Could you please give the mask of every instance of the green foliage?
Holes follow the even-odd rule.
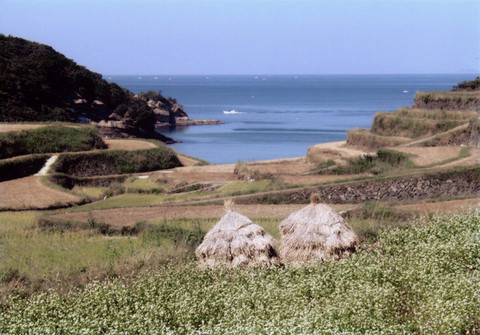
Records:
[[[142,243],[147,244],[161,245],[168,242],[172,242],[175,246],[181,245],[186,247],[193,251],[201,242],[207,231],[202,230],[199,223],[194,224],[190,224],[190,227],[184,228],[174,224],[169,224],[166,222],[159,224],[150,224],[143,222],[138,222],[135,227],[138,232],[141,232]]]
[[[68,189],[72,189],[76,186],[81,187],[87,186],[94,187],[108,187],[114,183],[123,183],[129,176],[115,176],[95,177],[91,178],[87,177],[75,177],[61,173],[55,173],[47,175],[48,181],[63,188]]]
[[[346,165],[337,167],[330,170],[325,170],[325,172],[336,174],[358,174],[368,172],[375,174],[380,174],[395,168],[405,165],[413,165],[409,160],[407,155],[403,153],[391,150],[383,149],[379,149],[376,155],[364,155],[357,158],[349,159]]]
[[[453,87],[453,90],[457,91],[462,90],[472,91],[473,90],[480,90],[480,76],[477,76],[474,80],[466,81],[461,82],[457,84],[457,85]]]
[[[428,118],[420,118],[416,115],[411,113],[402,113],[402,110],[401,110],[393,113],[377,113],[374,118],[371,129],[372,133],[385,136],[402,136],[412,138],[416,138],[427,135],[435,134],[440,132],[444,132],[465,123],[466,119],[462,117],[458,119],[445,119],[441,117],[442,114],[446,114],[446,112],[439,112],[436,116],[433,112],[429,114],[425,113],[423,115],[432,117],[432,119]],[[470,114],[466,112],[467,120]]]
[[[388,203],[376,202],[367,202],[369,201],[363,203],[361,207],[348,211],[342,214],[344,218],[360,238],[360,239],[369,243],[374,243],[378,238],[381,233],[399,227],[408,225],[410,221],[412,221],[415,215],[415,213],[398,210],[391,207]]]
[[[0,315],[0,331],[6,333],[21,333],[32,332],[40,334],[54,333],[205,333],[216,334],[235,333],[240,334],[263,333],[295,334],[316,333],[326,334],[349,333],[391,334],[418,333],[475,333],[480,331],[480,286],[478,262],[480,258],[480,212],[474,212],[468,215],[449,218],[437,217],[416,226],[396,229],[390,232],[381,234],[375,248],[362,250],[341,261],[331,261],[309,266],[248,270],[203,270],[192,264],[169,263],[157,272],[146,273],[133,281],[118,279],[91,283],[84,288],[61,294],[53,291],[37,294],[30,298],[12,297]],[[119,257],[118,252],[107,245],[103,254],[115,260]]]
[[[122,117],[130,131],[153,132],[156,119],[155,114],[144,101],[134,98],[133,94],[117,85],[103,80],[100,74],[92,72],[57,52],[51,47],[10,36],[0,35],[0,63],[2,71],[0,71],[0,121],[14,122],[25,121],[68,121],[77,122],[80,115],[85,115],[93,120],[108,119],[109,115],[113,112]],[[79,107],[73,101],[78,98],[85,99],[86,103]],[[97,99],[104,104],[102,108],[97,108],[92,104]]]
[[[32,156],[16,159],[8,160],[4,160],[0,161],[0,181],[5,181],[13,179],[22,178],[37,173],[43,166],[49,157],[48,155],[32,155]]]
[[[12,132],[0,133],[0,159],[21,155],[43,153],[53,153],[69,151],[86,151],[94,149],[105,149],[106,145],[94,129],[89,127],[80,127],[76,128],[65,126],[50,126],[31,130],[13,131]]]
[[[311,172],[320,174],[324,171],[336,165],[336,163],[334,160],[330,159],[326,160],[327,161],[322,160],[318,161],[315,165],[315,169],[314,167]]]
[[[84,177],[82,176],[104,175],[134,173],[166,169],[182,166],[173,150],[166,146],[162,145],[161,147],[146,150],[130,151],[109,151],[89,153],[73,154],[61,154],[54,165],[55,171],[65,173],[69,175]]]
[[[150,91],[140,93],[139,96],[139,97],[148,101],[148,100],[152,100],[154,102],[159,102],[164,105],[168,105],[169,103],[168,99],[164,97],[161,93],[161,91],[156,92],[151,90],[148,90]]]

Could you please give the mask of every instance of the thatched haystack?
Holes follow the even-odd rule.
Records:
[[[263,228],[252,222],[246,217],[232,210],[233,202],[226,203],[227,212],[215,226],[207,233],[199,247],[196,250],[196,255],[202,264],[210,267],[221,266],[234,267],[271,266],[280,265],[281,263],[277,253],[274,248],[275,241]]]
[[[357,235],[347,223],[330,207],[324,204],[319,204],[320,197],[315,193],[311,198],[311,204],[299,211],[292,214],[279,225],[282,236],[280,248],[280,255],[282,260],[294,262],[311,261],[321,261],[327,259],[339,259],[344,252],[350,252],[354,250],[359,240]]]

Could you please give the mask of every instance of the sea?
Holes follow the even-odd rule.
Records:
[[[369,129],[375,113],[381,111],[393,111],[401,107],[411,106],[416,91],[428,91],[449,90],[460,81],[474,79],[473,74],[417,75],[143,75],[129,76],[112,75],[107,78],[132,92],[159,91],[166,97],[173,97],[182,105],[191,119],[218,119],[224,124],[165,128],[158,128],[158,132],[180,142],[172,145],[178,152],[200,158],[213,163],[234,163],[240,160],[247,162],[304,156],[311,145],[346,140],[346,131],[357,127]]]

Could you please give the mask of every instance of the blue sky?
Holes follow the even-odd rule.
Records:
[[[399,1],[391,0],[378,1],[266,0],[93,0],[29,0],[0,0],[0,33],[17,36],[50,45],[78,63],[103,74],[379,74],[402,73],[480,73],[480,1],[448,0]]]

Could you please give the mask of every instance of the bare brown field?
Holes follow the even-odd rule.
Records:
[[[472,199],[452,200],[448,201],[434,202],[426,202],[404,205],[395,206],[396,210],[397,209],[409,211],[415,211],[419,213],[424,215],[430,213],[460,213],[465,212],[472,208],[480,208],[480,198],[474,198]]]
[[[233,181],[237,180],[237,176],[233,173],[234,169],[234,164],[226,164],[224,165],[188,166],[179,167],[172,170],[164,171],[158,171],[153,173],[153,177],[157,179],[162,179],[173,185],[180,184],[190,184],[204,182],[216,182]]]
[[[47,208],[59,204],[65,204],[71,202],[79,202],[81,198],[72,194],[53,189],[43,184],[40,176],[30,176],[24,178],[16,179],[0,183],[0,207],[5,208],[19,209],[26,208]]]
[[[177,153],[177,155],[180,161],[184,167],[191,166],[193,166],[199,162],[199,161],[193,158]]]
[[[438,163],[443,161],[457,157],[460,153],[462,147],[456,146],[440,146],[438,147],[395,147],[390,149],[408,154],[415,155],[414,157],[411,157],[411,161],[415,164],[419,166],[425,166]]]
[[[112,226],[130,226],[140,221],[156,219],[178,219],[182,218],[191,219],[220,218],[225,212],[224,206],[220,205],[208,205],[204,206],[169,206],[147,207],[139,207],[99,210],[84,212],[67,213],[54,215],[53,218],[83,222],[87,222],[91,214],[94,219]],[[252,219],[273,218],[283,219],[292,213],[304,207],[306,205],[298,204],[289,204],[285,205],[236,205],[234,210]],[[337,211],[343,211],[356,208],[359,205],[351,204],[331,205]]]
[[[300,158],[266,161],[260,162],[246,163],[246,167],[252,171],[258,170],[261,174],[268,174],[266,173],[281,175],[304,175],[309,173],[313,169],[315,165],[311,162],[305,157],[300,157]]]
[[[49,124],[31,124],[11,123],[0,123],[0,132],[18,131],[23,130],[27,130],[36,129],[44,127],[45,127]]]
[[[141,140],[125,139],[104,139],[104,141],[107,145],[108,146],[108,150],[124,150],[131,151],[149,149],[156,148],[155,144],[150,142]]]

